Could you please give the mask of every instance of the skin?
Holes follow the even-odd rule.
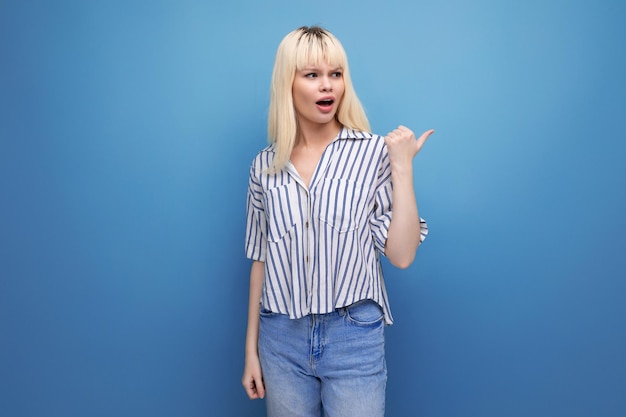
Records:
[[[418,209],[414,190],[412,161],[422,148],[425,142],[434,131],[432,129],[425,132],[416,140],[414,133],[408,128],[400,125],[398,128],[388,133],[385,138],[390,160],[393,186],[392,203],[392,216],[385,248],[385,254],[392,265],[403,269],[408,268],[414,260],[417,249],[420,243],[420,229]]]
[[[261,298],[264,274],[264,262],[257,261],[253,261],[250,274],[250,288],[247,331],[246,335],[245,358],[245,362],[244,373],[242,379],[242,383],[250,399],[255,399],[264,398],[265,394],[265,389],[262,376],[262,372],[258,352],[258,344],[259,322],[260,306],[259,301]]]
[[[345,89],[341,70],[323,63],[315,66],[309,66],[296,72],[292,90],[298,125],[298,132],[290,160],[307,186],[324,150],[341,129],[341,124],[334,118]],[[414,190],[412,162],[434,130],[428,130],[417,139],[412,131],[404,126],[399,126],[384,137],[390,160],[394,190],[392,198],[392,218],[385,247],[385,253],[391,264],[399,268],[407,268],[413,261],[420,242],[420,232],[419,215]],[[251,267],[248,324],[246,337],[245,364],[242,383],[250,399],[264,398],[265,393],[260,362],[258,355],[258,346],[260,300],[264,276],[264,262],[254,261]],[[318,102],[325,98],[335,99],[331,106],[320,106]]]

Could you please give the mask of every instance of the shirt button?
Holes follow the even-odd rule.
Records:
[[[308,228],[309,226],[309,222],[308,221],[305,223],[305,227]]]
[[[309,260],[309,256],[306,256],[305,259],[305,260],[308,264]]]

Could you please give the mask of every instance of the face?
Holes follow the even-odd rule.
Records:
[[[325,63],[314,66],[308,66],[296,72],[292,88],[293,99],[297,117],[300,125],[309,124],[322,124],[335,123],[335,116],[344,93],[343,69],[332,67]]]

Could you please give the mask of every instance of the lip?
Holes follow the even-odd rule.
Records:
[[[334,109],[336,102],[336,100],[334,96],[323,96],[316,101],[316,105],[317,107],[321,112],[326,113],[330,112]],[[324,101],[326,100],[332,100],[332,104],[330,105],[325,106],[318,104],[320,101]]]
[[[320,97],[316,102],[316,103],[321,101],[328,100],[332,100],[333,102],[335,101],[335,97],[333,96],[322,96],[324,97]]]

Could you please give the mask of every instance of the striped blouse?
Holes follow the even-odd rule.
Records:
[[[365,299],[374,300],[382,307],[387,325],[393,322],[379,257],[383,254],[391,217],[392,192],[391,169],[383,136],[343,128],[325,150],[307,188],[291,163],[278,173],[267,173],[274,156],[274,146],[270,145],[256,156],[251,166],[247,202],[246,257],[265,262],[264,281],[261,302],[264,308],[277,313],[288,314],[290,318],[300,318],[310,314],[323,314]],[[428,232],[426,223],[420,218],[420,240],[424,240]]]

